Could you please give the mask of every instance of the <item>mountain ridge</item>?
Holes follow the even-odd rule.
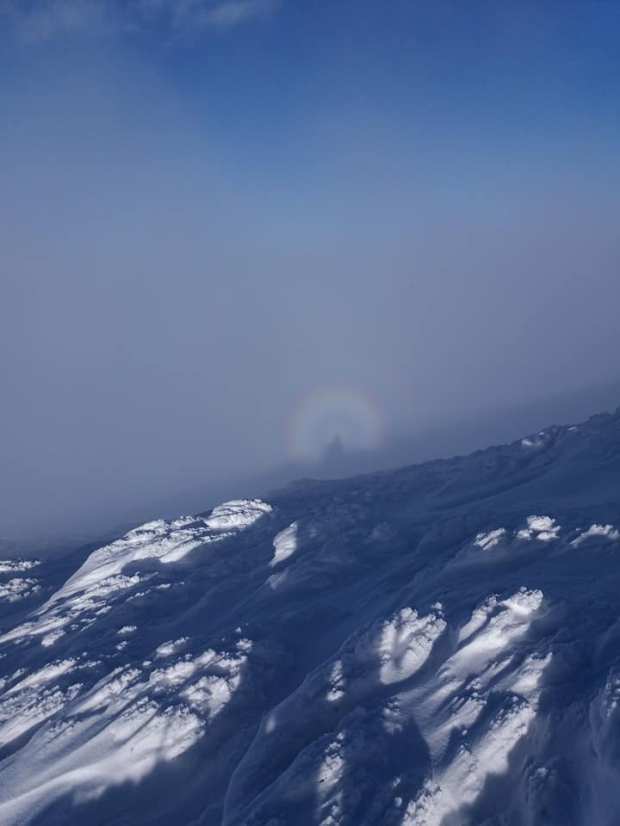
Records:
[[[13,559],[0,564],[0,819],[7,824],[161,824],[169,822],[230,826],[401,824],[405,826],[472,826],[498,824],[617,826],[620,796],[612,782],[620,764],[620,621],[616,602],[620,577],[620,409],[578,425],[551,427],[518,441],[459,456],[346,479],[298,482],[259,500],[233,500],[197,515],[149,522],[81,558],[33,565]]]

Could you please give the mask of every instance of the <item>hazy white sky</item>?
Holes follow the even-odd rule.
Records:
[[[41,534],[71,525],[100,526],[192,485],[204,484],[206,505],[222,480],[254,474],[288,460],[301,442],[319,449],[338,433],[350,447],[379,447],[395,436],[497,407],[617,377],[620,345],[618,254],[618,11],[614,4],[523,4],[522,14],[497,4],[475,3],[467,15],[449,3],[343,3],[319,5],[313,15],[294,3],[194,3],[194,17],[173,16],[171,4],[81,2],[0,4],[3,37],[0,63],[2,186],[0,193],[2,421],[0,535]]]

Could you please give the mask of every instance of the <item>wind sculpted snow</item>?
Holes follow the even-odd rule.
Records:
[[[519,442],[461,457],[337,482],[302,482],[261,500],[234,500],[201,515],[153,521],[98,549],[62,563],[9,560],[0,563],[0,820],[8,826],[78,824],[194,824],[204,826],[372,826],[489,826],[616,826],[620,802],[617,774],[620,764],[620,622],[617,599],[620,583],[620,415],[596,417],[578,428],[551,428]]]

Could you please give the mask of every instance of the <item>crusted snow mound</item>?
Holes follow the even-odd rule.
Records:
[[[269,504],[257,499],[252,500],[235,500],[227,502],[214,508],[209,517],[204,520],[207,527],[212,531],[216,532],[235,531],[242,530],[250,526],[264,515],[269,513],[273,510]]]
[[[248,640],[240,640],[231,651],[208,650],[196,656],[187,655],[165,668],[155,668],[149,660],[138,667],[118,667],[87,690],[82,679],[85,671],[96,668],[97,663],[75,660],[60,661],[12,685],[5,694],[7,699],[0,705],[0,743],[6,744],[36,728],[49,717],[57,721],[37,730],[5,770],[3,779],[11,786],[0,786],[0,817],[3,824],[18,824],[35,817],[53,801],[67,793],[96,799],[108,788],[131,781],[136,784],[158,765],[175,759],[192,747],[204,736],[211,722],[225,709],[238,687],[251,645]]]
[[[78,591],[84,591],[111,579],[131,562],[151,558],[167,563],[180,561],[196,548],[226,539],[247,528],[271,510],[270,505],[259,500],[235,500],[216,507],[208,517],[181,517],[171,522],[156,520],[145,524],[130,531],[121,539],[91,554],[87,561],[52,599],[56,600]]]
[[[576,547],[591,539],[605,539],[614,542],[620,540],[620,530],[609,524],[603,525],[594,523],[586,530],[582,532],[573,540],[571,544]]]
[[[124,572],[133,567],[138,569],[151,560],[163,564],[176,563],[183,560],[192,552],[234,538],[271,511],[271,506],[260,500],[235,500],[216,507],[208,517],[184,516],[170,522],[156,520],[142,525],[128,532],[124,537],[91,553],[87,560],[29,621],[0,636],[0,643],[27,637],[38,637],[43,645],[52,646],[70,627],[74,630],[80,626],[91,623],[92,618],[107,612],[115,600],[124,598],[139,585],[153,580],[152,570]],[[16,598],[27,595],[35,585],[34,584],[5,586],[8,596],[14,592]],[[4,593],[0,583],[0,599]]]
[[[490,550],[499,544],[505,537],[507,533],[506,528],[500,528],[487,532],[482,532],[478,533],[473,543],[483,550]]]
[[[533,515],[527,517],[527,527],[518,532],[517,538],[528,541],[534,539],[543,542],[547,542],[557,539],[560,531],[560,527],[557,523],[555,519],[549,516],[541,516]]]

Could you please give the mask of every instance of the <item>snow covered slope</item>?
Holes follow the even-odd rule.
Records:
[[[209,826],[367,825],[438,826],[494,825],[619,826],[620,810],[620,414],[595,417],[579,427],[549,429],[518,442],[462,457],[342,481],[299,483],[266,499],[230,501],[206,514],[146,524],[76,562],[0,561],[0,824],[26,824],[203,824]]]

